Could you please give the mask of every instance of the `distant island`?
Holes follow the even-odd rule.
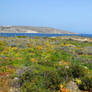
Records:
[[[42,33],[55,34],[76,34],[68,31],[52,28],[48,27],[41,27],[27,26],[0,26],[0,33]]]

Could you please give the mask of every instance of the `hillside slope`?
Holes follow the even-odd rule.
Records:
[[[61,34],[74,34],[74,33],[63,30],[59,30],[54,28],[44,27],[40,27],[26,26],[0,26],[0,33],[48,33]]]

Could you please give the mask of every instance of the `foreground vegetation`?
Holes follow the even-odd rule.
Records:
[[[71,81],[75,83],[78,87],[78,89],[82,92],[86,91],[87,92],[92,92],[92,42],[84,41],[78,41],[70,39],[61,39],[61,37],[52,38],[42,37],[44,38],[34,37],[30,38],[26,37],[22,38],[24,37],[7,38],[2,37],[1,39],[0,37],[0,92],[14,92],[14,88],[20,92],[74,92],[67,87],[67,84]]]

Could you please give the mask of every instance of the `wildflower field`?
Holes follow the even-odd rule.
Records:
[[[74,82],[77,86],[78,91],[75,91],[77,92],[92,92],[92,42],[90,41],[79,41],[70,39],[74,37],[67,38],[69,37],[64,37],[66,39],[62,39],[63,37],[18,37],[13,38],[11,37],[0,37],[0,92],[75,92],[72,90],[67,87],[70,81]],[[92,40],[91,37],[90,40]]]

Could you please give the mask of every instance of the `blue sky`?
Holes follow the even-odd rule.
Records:
[[[53,27],[59,29],[63,29],[68,30],[72,32],[85,33],[92,33],[92,0],[0,0],[0,25],[25,25],[38,26],[42,26]]]

